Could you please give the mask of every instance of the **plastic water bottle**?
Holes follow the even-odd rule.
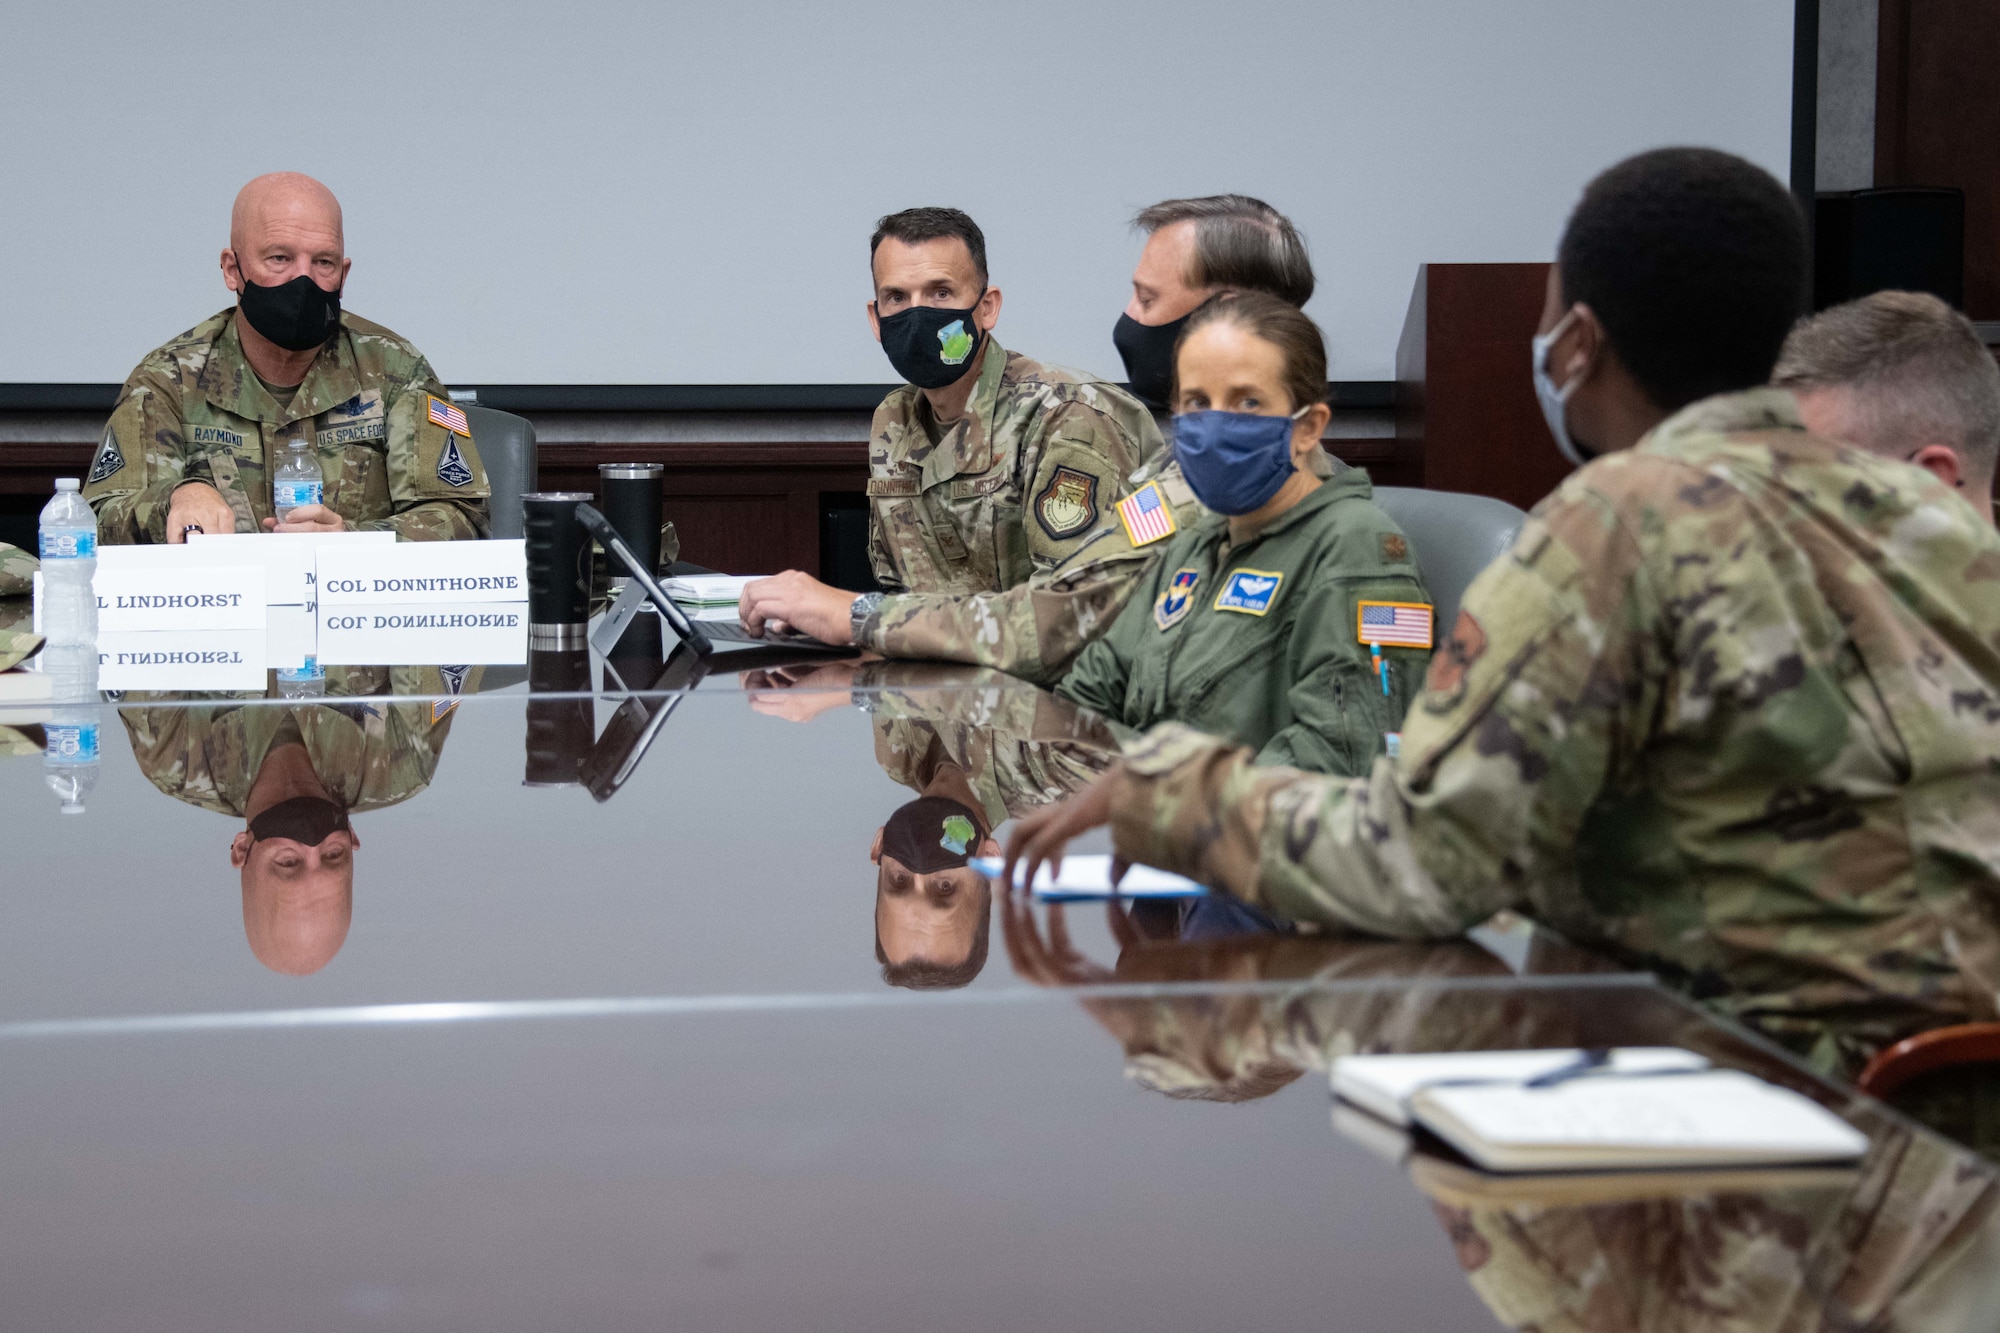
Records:
[[[318,460],[304,437],[297,437],[289,441],[287,455],[273,478],[273,511],[279,522],[284,522],[292,510],[303,506],[323,504],[323,479]]]
[[[50,676],[53,689],[53,716],[46,726],[45,781],[60,801],[63,814],[83,813],[85,799],[94,788],[99,769],[99,700],[97,689],[98,654],[94,646],[86,643],[49,644],[42,653],[43,668]]]
[[[95,644],[96,601],[92,583],[96,566],[97,528],[95,515],[80,493],[80,481],[74,477],[57,479],[55,495],[39,515],[39,547],[43,580],[42,631],[51,644]]]
[[[299,668],[278,668],[275,673],[281,697],[291,699],[324,697],[326,688],[325,670],[317,663],[316,657],[308,656]]]

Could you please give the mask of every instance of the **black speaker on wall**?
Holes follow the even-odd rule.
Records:
[[[1816,199],[1814,309],[1819,310],[1881,290],[1909,290],[1933,293],[1955,308],[1962,306],[1964,275],[1964,195],[1956,188],[1894,187],[1820,194]]]

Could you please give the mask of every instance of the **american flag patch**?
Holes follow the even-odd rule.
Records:
[[[471,438],[468,420],[462,408],[433,396],[429,396],[428,417],[430,422],[466,438]]]
[[[1143,547],[1173,535],[1177,528],[1171,507],[1167,505],[1157,483],[1149,482],[1117,504],[1116,508],[1132,546]]]
[[[1371,645],[1429,648],[1433,645],[1433,607],[1427,604],[1392,603],[1363,601],[1359,603],[1357,631],[1358,642]]]

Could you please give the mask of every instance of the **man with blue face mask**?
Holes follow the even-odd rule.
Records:
[[[1253,753],[1171,724],[1148,733],[1103,780],[1047,815],[1024,820],[1009,849],[1033,866],[1082,830],[1108,821],[1121,856],[1198,877],[1277,917],[1401,936],[1453,936],[1505,907],[1532,914],[1570,939],[1667,980],[1798,1050],[1823,1070],[1853,1076],[1876,1051],[1926,1028],[1994,1016],[2000,953],[2000,533],[1931,473],[1811,433],[1791,393],[1765,387],[1806,292],[1804,226],[1788,190],[1752,163],[1709,149],[1645,152],[1592,181],[1564,229],[1531,362],[1555,431],[1572,457],[1592,459],[1538,506],[1512,548],[1473,581],[1402,728],[1399,752],[1349,780],[1253,766]]]
[[[918,207],[881,218],[870,246],[874,296],[867,306],[870,325],[903,385],[875,411],[870,446],[870,559],[885,592],[963,596],[1009,590],[1060,564],[1131,489],[1130,475],[1158,458],[1164,446],[1149,411],[1123,388],[1088,375],[1041,363],[1001,347],[995,337],[1002,293],[989,282],[983,234],[970,217],[955,209]],[[854,643],[880,600],[834,589],[792,570],[747,588],[739,612],[752,630],[777,621],[833,644]]]

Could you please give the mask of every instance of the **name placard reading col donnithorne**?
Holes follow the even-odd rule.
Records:
[[[478,541],[406,542],[383,548],[321,548],[317,556],[317,578],[321,611],[338,606],[383,605],[404,607],[427,604],[463,604],[477,602],[526,602],[525,541],[510,539]]]
[[[265,573],[258,567],[189,565],[177,568],[98,568],[94,578],[100,633],[263,629],[266,620]]]

